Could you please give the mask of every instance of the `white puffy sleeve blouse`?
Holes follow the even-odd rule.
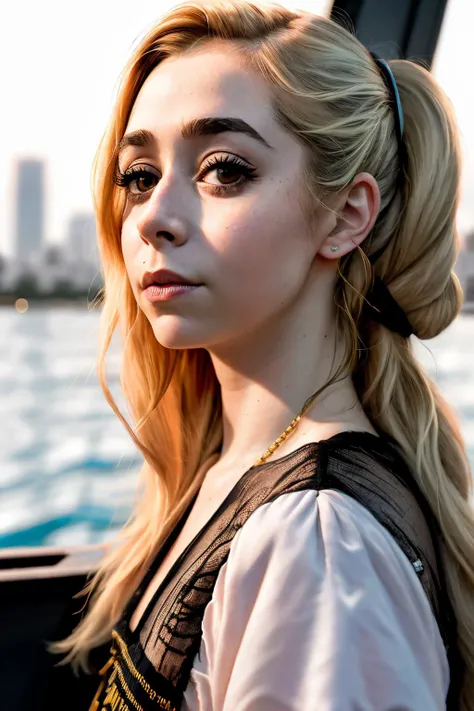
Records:
[[[331,490],[307,491],[284,494],[274,501],[258,507],[234,537],[227,562],[222,566],[202,623],[203,635],[185,694],[184,711],[441,711],[445,705],[449,682],[449,668],[443,643],[428,600],[412,566],[390,535],[363,506],[347,495]]]

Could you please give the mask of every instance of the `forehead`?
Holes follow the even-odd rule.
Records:
[[[243,118],[253,125],[256,129],[268,132],[272,113],[270,92],[263,78],[255,72],[248,69],[236,52],[219,44],[210,45],[197,51],[166,59],[150,73],[139,92],[131,113],[126,132],[141,128],[157,131],[180,127],[183,122],[203,116],[231,116]]]

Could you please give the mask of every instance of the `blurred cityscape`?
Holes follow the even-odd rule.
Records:
[[[456,268],[457,273],[463,287],[465,300],[464,305],[464,311],[474,313],[474,229],[466,237],[464,241],[464,247],[460,254]]]
[[[19,297],[29,301],[68,302],[87,299],[92,301],[103,286],[97,244],[96,226],[94,213],[85,211],[73,213],[69,218],[65,238],[61,244],[48,244],[46,239],[45,218],[45,206],[47,199],[45,184],[45,161],[37,158],[23,158],[17,160],[14,166],[14,255],[10,258],[0,253],[0,305],[13,305]],[[474,229],[465,238],[456,269],[464,290],[465,298],[464,311],[474,313]]]
[[[45,174],[46,166],[45,161],[37,158],[23,158],[17,160],[14,166],[13,186],[14,238],[14,253],[12,257],[0,254],[0,305],[14,304],[19,297],[30,301],[70,301],[87,299],[91,302],[103,285],[98,252],[95,217],[92,212],[84,211],[73,213],[68,220],[65,238],[61,244],[48,243],[45,221],[45,206],[47,202]]]

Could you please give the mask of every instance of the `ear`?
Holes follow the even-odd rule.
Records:
[[[322,244],[318,254],[327,259],[336,260],[353,250],[364,241],[370,232],[377,218],[380,208],[380,193],[378,185],[374,177],[368,173],[360,173],[354,178],[349,187],[337,195],[331,206],[338,212],[339,216],[335,217],[335,225]]]

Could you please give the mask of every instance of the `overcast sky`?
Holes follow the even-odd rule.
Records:
[[[0,72],[2,95],[2,110],[0,116],[0,251],[11,254],[14,217],[12,207],[14,196],[13,166],[16,158],[30,156],[46,159],[47,165],[46,235],[49,242],[61,241],[66,231],[67,218],[76,210],[91,209],[90,184],[91,161],[111,111],[118,76],[137,41],[162,13],[177,2],[166,0],[142,0],[137,3],[121,0],[83,0],[76,4],[54,0],[24,0],[6,4],[0,15]],[[434,64],[435,75],[454,103],[464,143],[464,161],[463,200],[459,217],[461,232],[474,225],[474,87],[467,68],[471,64],[472,29],[474,17],[474,4],[469,0],[450,0],[445,18]],[[284,0],[284,5],[321,12],[331,3],[326,0]]]

